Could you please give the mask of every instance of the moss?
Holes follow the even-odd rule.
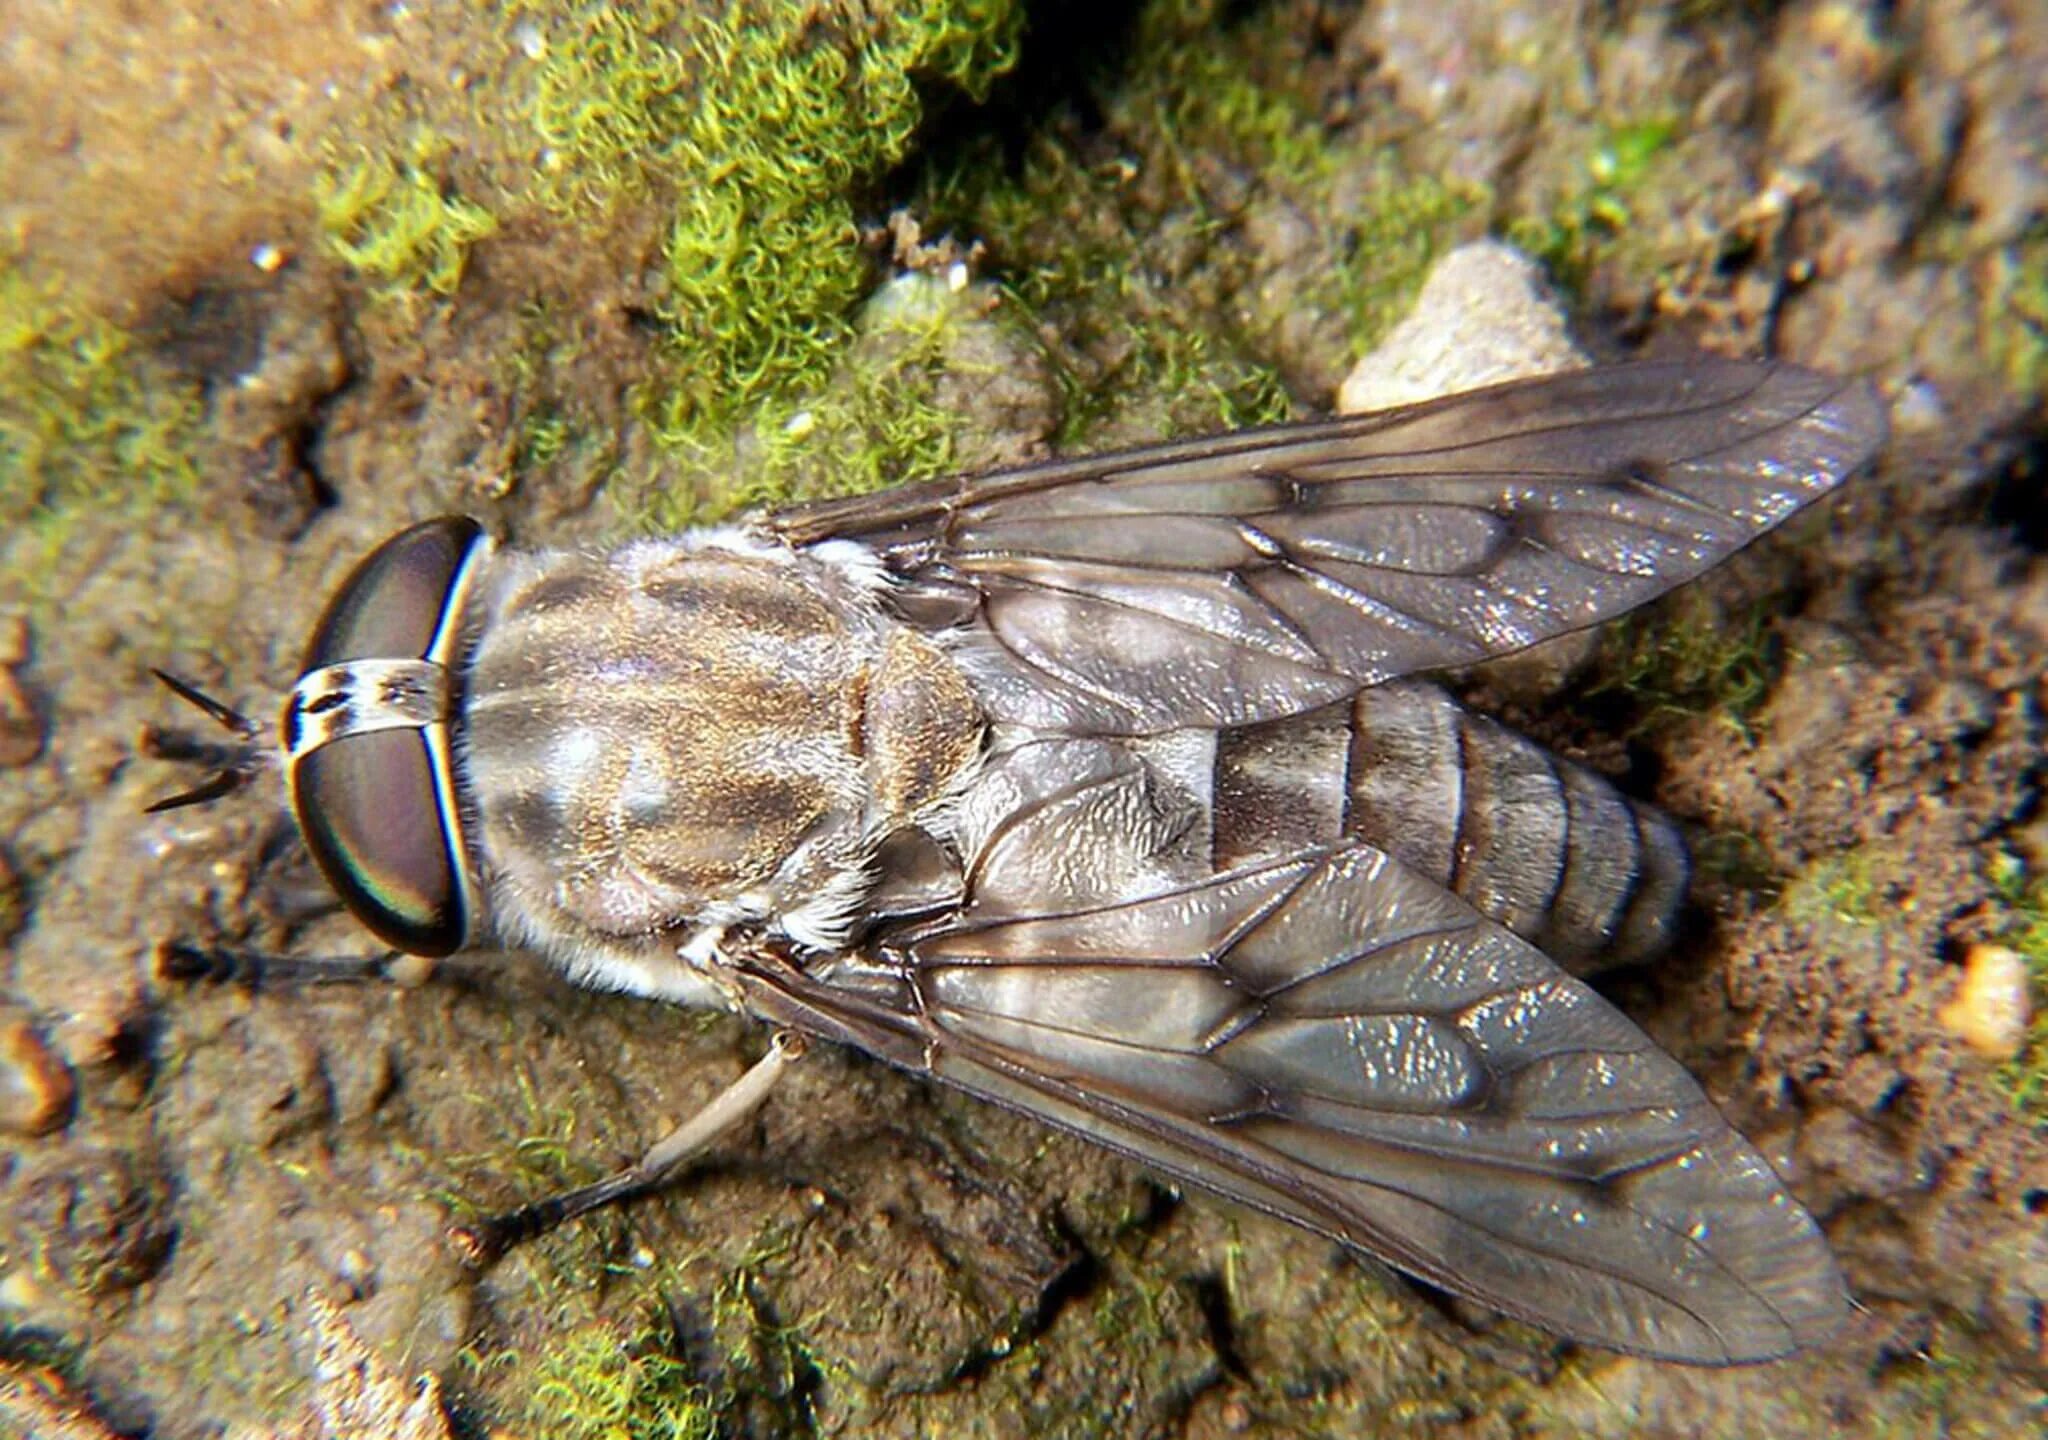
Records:
[[[956,192],[931,197],[938,214],[961,213],[970,232],[986,237],[1010,301],[1028,325],[1059,338],[1050,358],[1063,400],[1056,444],[1069,450],[1099,443],[1161,438],[1188,430],[1240,428],[1287,418],[1291,402],[1275,368],[1219,323],[1198,292],[1203,287],[1146,260],[1144,233],[1150,223],[1128,213],[1117,174],[1085,168],[1066,150],[1048,144],[1035,146],[1017,178],[988,184],[983,170]]]
[[[938,334],[871,355],[854,310],[872,275],[855,218],[881,173],[906,153],[923,111],[915,81],[936,78],[976,96],[1015,59],[1019,7],[994,1],[930,0],[879,16],[832,4],[802,12],[741,0],[708,17],[676,4],[577,7],[563,14],[524,4],[532,128],[545,150],[530,197],[548,211],[596,224],[621,207],[667,213],[646,303],[663,337],[656,373],[635,392],[635,408],[664,455],[617,477],[614,499],[631,528],[683,525],[740,504],[867,488],[941,472],[955,463],[965,415],[946,401],[963,362]],[[1080,160],[1071,141],[1042,136],[1017,164],[995,144],[948,157],[918,177],[912,211],[932,229],[988,241],[992,271],[1006,289],[1000,322],[1047,337],[1051,367],[1065,399],[1057,440],[1064,448],[1271,422],[1292,408],[1264,338],[1232,331],[1248,313],[1228,298],[1256,281],[1215,237],[1230,222],[1230,201],[1208,194],[1197,157],[1216,149],[1308,214],[1355,214],[1324,262],[1302,267],[1317,293],[1273,308],[1288,314],[1341,314],[1353,338],[1374,336],[1406,300],[1471,196],[1435,181],[1386,178],[1366,204],[1353,203],[1360,149],[1331,145],[1325,127],[1272,76],[1296,38],[1282,22],[1239,24],[1208,0],[1158,0],[1140,17],[1133,46],[1099,82],[1116,127],[1142,156],[1144,179]],[[548,465],[584,427],[536,393],[515,452],[520,470]],[[1189,263],[1161,257],[1162,230]]]
[[[1300,68],[1298,20],[1282,11],[1241,24],[1228,19],[1232,8],[1215,0],[1154,0],[1141,17],[1122,112],[1147,132],[1154,167],[1166,173],[1177,203],[1206,206],[1213,224],[1229,218],[1198,170],[1194,156],[1214,157],[1257,177],[1257,186],[1308,214],[1346,217],[1325,227],[1333,255],[1302,303],[1343,315],[1353,352],[1369,349],[1406,310],[1434,260],[1461,222],[1487,197],[1479,186],[1431,175],[1408,175],[1360,141],[1339,137],[1287,87]],[[1353,177],[1363,171],[1373,178],[1361,188]]]
[[[1639,729],[1673,718],[1711,716],[1749,738],[1749,721],[1769,696],[1784,667],[1783,645],[1770,619],[1775,610],[1769,598],[1726,617],[1700,592],[1685,589],[1654,611],[1634,613],[1605,631],[1589,693],[1624,695],[1640,716]]]
[[[1756,836],[1740,831],[1728,830],[1709,833],[1696,841],[1692,848],[1695,865],[1700,871],[1732,889],[1766,895],[1776,895],[1779,881],[1767,847]]]
[[[1786,887],[1781,904],[1786,914],[1804,923],[1830,923],[1869,928],[1880,924],[1889,889],[1871,852],[1853,849],[1818,859]]]
[[[952,466],[957,414],[936,403],[937,385],[947,368],[949,344],[958,315],[942,295],[936,304],[917,304],[893,314],[850,352],[845,381],[812,403],[769,408],[760,431],[761,467],[739,498],[746,503],[782,503],[834,492],[854,493],[942,475]],[[923,276],[907,276],[893,288],[927,291],[942,284]]]
[[[720,1405],[710,1388],[698,1382],[692,1369],[663,1343],[659,1328],[651,1317],[628,1334],[601,1322],[590,1323],[554,1340],[536,1361],[524,1415],[532,1432],[574,1440],[707,1440],[719,1431]]]
[[[86,504],[123,513],[186,495],[197,481],[195,454],[201,409],[197,388],[153,366],[127,331],[74,306],[57,286],[30,276],[19,261],[0,252],[0,522],[12,527],[30,523],[53,544],[60,542],[64,515],[75,505]]]
[[[1992,861],[1990,878],[2003,912],[1998,939],[2022,955],[2027,966],[2032,1005],[2032,1019],[2020,1052],[1995,1070],[1993,1082],[2008,1095],[2016,1110],[2038,1128],[2048,1130],[2048,875],[2035,874],[2018,858],[2002,851]]]
[[[2016,391],[2039,398],[2048,394],[2048,228],[2038,228],[2027,237],[1983,259],[1985,278],[1981,323],[1991,359]]]
[[[820,384],[850,336],[848,312],[867,282],[868,266],[855,216],[855,194],[904,156],[924,111],[916,82],[939,79],[975,96],[1014,62],[1022,9],[1010,0],[925,0],[872,13],[855,6],[790,7],[765,0],[736,0],[720,16],[690,15],[681,5],[586,6],[557,21],[536,64],[533,124],[551,153],[538,193],[558,207],[604,207],[626,193],[664,196],[669,208],[655,308],[671,342],[650,411],[658,432],[675,444],[699,443],[768,397]]]
[[[676,462],[660,475],[621,478],[610,499],[636,534],[670,532],[737,508],[772,506],[933,478],[955,471],[961,432],[975,420],[972,404],[957,403],[959,389],[990,382],[991,347],[974,334],[978,328],[1008,323],[980,314],[981,297],[952,291],[938,278],[916,273],[900,277],[873,296],[830,377],[816,388],[763,400],[736,439],[701,439],[689,431],[663,437]]]
[[[1476,210],[1487,196],[1478,186],[1426,176],[1400,177],[1391,166],[1381,165],[1379,179],[1367,196],[1368,204],[1352,222],[1349,262],[1337,272],[1337,302],[1348,321],[1353,348],[1361,354],[1370,349],[1407,313],[1430,270],[1459,221]]]
[[[515,466],[522,471],[552,464],[569,445],[572,435],[570,423],[567,418],[551,410],[541,410],[526,416],[521,424],[519,439],[515,452]]]
[[[1611,255],[1636,222],[1637,195],[1653,184],[1675,159],[1673,147],[1680,130],[1670,115],[1615,118],[1599,126],[1575,176],[1543,215],[1518,217],[1506,226],[1506,238],[1547,265],[1556,281],[1570,290],[1582,289],[1592,268]]]
[[[442,146],[422,135],[402,158],[359,150],[349,160],[320,176],[315,187],[319,223],[329,250],[346,265],[378,282],[380,293],[397,296],[423,288],[444,296],[453,294],[462,280],[471,246],[496,232],[497,220],[480,205],[452,193],[439,170]]]
[[[1199,292],[1204,287],[1147,252],[1145,233],[1157,223],[1133,212],[1120,173],[1084,165],[1065,146],[1043,139],[1032,142],[1013,173],[988,149],[978,149],[927,175],[917,208],[936,222],[987,242],[990,267],[1018,324],[1053,339],[1045,355],[1062,398],[1055,445],[1069,450],[1208,429],[1228,429],[1285,419],[1291,406],[1275,368],[1222,326]]]
[[[1154,0],[1140,13],[1131,46],[1132,56],[1111,109],[1130,127],[1148,133],[1161,171],[1186,199],[1198,199],[1205,187],[1193,166],[1197,155],[1220,154],[1259,172],[1268,182],[1297,188],[1330,178],[1341,167],[1340,157],[1303,103],[1281,85],[1267,82],[1277,35],[1263,26],[1230,22],[1229,7],[1218,0]]]
[[[984,143],[941,157],[926,172],[914,208],[927,225],[986,242],[988,266],[1033,328],[1045,334],[1065,402],[1056,444],[1075,449],[1284,420],[1293,409],[1282,371],[1312,389],[1332,388],[1352,354],[1376,339],[1408,303],[1430,264],[1482,198],[1476,188],[1400,173],[1366,129],[1333,130],[1299,84],[1305,61],[1298,11],[1237,8],[1212,0],[1152,0],[1085,85],[1098,121],[1056,110],[1018,143]]]

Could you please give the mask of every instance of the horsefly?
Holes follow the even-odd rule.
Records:
[[[1589,1344],[1689,1363],[1758,1362],[1819,1341],[1846,1310],[1845,1287],[1819,1228],[1680,1066],[1576,976],[1658,953],[1672,939],[1689,865],[1672,821],[1458,702],[1428,678],[1623,614],[1710,567],[1841,482],[1883,443],[1883,410],[1871,387],[1785,366],[1707,360],[1629,365],[1497,386],[1387,412],[1261,429],[828,501],[598,554],[497,549],[475,521],[437,518],[398,533],[359,564],[320,619],[274,736],[294,816],[318,866],[360,922],[396,950],[434,957],[484,943],[535,949],[580,984],[757,1016],[779,1032],[764,1060],[626,1173],[466,1232],[479,1255],[591,1206],[648,1189],[758,1106],[808,1038],[832,1040],[1070,1130],[1173,1176],[1333,1238],[1459,1295]],[[239,755],[196,798],[218,794],[248,768]]]

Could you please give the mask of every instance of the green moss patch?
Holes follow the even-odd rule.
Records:
[[[627,1335],[603,1322],[592,1322],[552,1341],[548,1349],[535,1358],[526,1417],[533,1431],[565,1440],[708,1440],[719,1432],[719,1407],[711,1390],[697,1381],[691,1367],[665,1347],[656,1327],[650,1320]]]
[[[1621,249],[1637,223],[1638,195],[1663,181],[1681,160],[1673,149],[1680,133],[1676,120],[1666,114],[1607,120],[1596,128],[1575,176],[1543,214],[1516,218],[1506,226],[1506,238],[1545,264],[1559,284],[1573,290],[1582,289],[1591,270]]]
[[[854,203],[860,191],[903,157],[925,112],[918,82],[936,80],[977,95],[1014,61],[1022,11],[1008,0],[936,0],[879,10],[738,0],[718,16],[691,14],[674,4],[583,7],[549,26],[537,48],[532,124],[548,148],[536,194],[554,209],[602,211],[626,195],[653,195],[670,210],[653,304],[669,340],[649,416],[665,437],[699,439],[768,397],[822,382],[850,336],[848,313],[869,279]]]
[[[1852,849],[1818,859],[1787,886],[1781,903],[1786,914],[1803,923],[1875,928],[1882,923],[1890,889],[1874,856],[1866,850]]]
[[[12,527],[31,524],[53,534],[69,508],[82,502],[119,511],[186,494],[196,479],[194,451],[201,408],[196,387],[151,367],[128,332],[72,305],[58,286],[30,276],[18,262],[0,254],[0,522]]]
[[[1637,728],[1647,728],[1676,719],[1712,717],[1748,738],[1750,722],[1770,694],[1784,668],[1784,643],[1770,620],[1776,609],[1768,598],[1727,616],[1699,591],[1687,589],[1649,613],[1636,612],[1605,630],[1590,695],[1618,694],[1638,713]]]
[[[1993,858],[1990,878],[2004,913],[1999,940],[2021,954],[2027,966],[2033,1014],[2021,1052],[1998,1067],[1994,1081],[2010,1098],[2015,1108],[2039,1129],[2048,1130],[2048,876],[2030,872],[2024,861],[2003,851]]]
[[[1332,387],[1351,351],[1392,323],[1473,198],[1437,181],[1402,181],[1372,158],[1368,136],[1335,137],[1287,83],[1301,40],[1284,15],[1235,23],[1205,0],[1159,0],[1143,10],[1109,62],[1083,84],[1103,125],[1089,133],[1061,110],[1039,118],[1030,134],[957,148],[928,166],[911,206],[928,227],[986,243],[986,270],[1003,285],[1023,325],[1050,338],[1048,356],[1065,403],[1054,443],[1063,449],[1094,447],[1273,422],[1293,410],[1286,372],[1313,371],[1308,388]],[[1289,214],[1313,218],[1305,253],[1285,255],[1265,238]]]
[[[471,246],[497,231],[497,219],[479,204],[455,194],[437,168],[441,148],[430,139],[420,137],[403,159],[360,151],[321,177],[315,186],[319,225],[330,251],[347,266],[375,282],[383,295],[401,294],[422,288],[443,296],[453,294],[462,280]]]

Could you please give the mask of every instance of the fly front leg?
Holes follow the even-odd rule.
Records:
[[[664,1188],[685,1166],[757,1113],[783,1075],[807,1050],[807,1040],[795,1031],[777,1031],[765,1056],[680,1126],[649,1149],[636,1163],[601,1180],[450,1231],[450,1238],[467,1263],[478,1268],[487,1264],[513,1246],[546,1233],[585,1213]]]
[[[219,946],[205,946],[183,941],[165,941],[157,947],[156,972],[161,980],[237,985],[246,989],[362,983],[387,983],[410,989],[425,983],[434,972],[435,961],[393,950],[361,955],[300,956]]]

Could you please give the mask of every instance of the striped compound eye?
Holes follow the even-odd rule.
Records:
[[[463,604],[492,546],[476,521],[446,517],[417,525],[394,536],[359,563],[328,606],[314,632],[280,725],[291,808],[319,869],[352,913],[379,938],[399,950],[426,956],[448,955],[466,943],[476,914],[450,746]]]

